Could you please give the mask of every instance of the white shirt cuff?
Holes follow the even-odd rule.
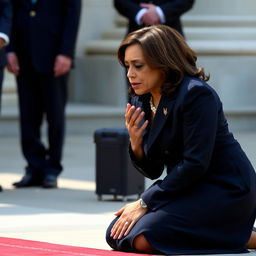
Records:
[[[158,15],[160,19],[160,21],[163,25],[166,21],[165,16],[162,10],[159,6],[156,6],[156,10]]]
[[[9,42],[9,37],[5,34],[0,32],[0,38],[4,39],[5,43],[6,46]]]
[[[147,10],[147,8],[143,8],[136,14],[135,19],[135,20],[138,25],[142,25],[142,23],[141,19],[144,14]]]

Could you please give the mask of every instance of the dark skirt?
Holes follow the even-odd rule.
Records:
[[[247,160],[245,154],[241,159],[240,169],[234,162],[234,154],[230,159],[230,162],[225,165],[221,164],[222,168],[220,170],[216,164],[214,170],[209,170],[208,174],[197,185],[183,193],[171,196],[168,203],[154,211],[149,210],[135,225],[128,235],[119,240],[110,237],[110,231],[117,218],[113,220],[107,230],[106,237],[107,242],[113,249],[130,252],[137,252],[133,246],[133,241],[139,234],[143,234],[151,245],[160,254],[205,254],[228,253],[240,253],[246,251],[246,245],[250,237],[256,214],[256,178],[254,169]],[[241,157],[241,153],[236,157]]]

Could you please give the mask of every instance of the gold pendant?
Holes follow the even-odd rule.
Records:
[[[168,109],[167,108],[163,108],[163,114],[166,116],[168,113]]]

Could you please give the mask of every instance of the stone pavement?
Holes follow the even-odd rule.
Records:
[[[63,164],[65,169],[60,177],[58,189],[48,189],[34,188],[14,189],[11,184],[15,181],[19,180],[23,172],[22,168],[25,164],[20,153],[18,137],[0,137],[0,183],[5,190],[0,194],[0,236],[42,241],[67,245],[90,247],[102,249],[111,249],[105,242],[105,230],[110,222],[114,217],[113,213],[123,206],[124,202],[120,201],[113,201],[111,196],[103,196],[104,201],[97,201],[97,197],[95,193],[95,146],[92,135],[88,134],[86,135],[68,135],[66,139]],[[243,133],[235,134],[254,165],[256,168],[256,132],[254,133]],[[146,187],[150,185],[152,181],[146,180]],[[137,196],[132,196],[132,200]],[[256,254],[254,251],[250,254]]]

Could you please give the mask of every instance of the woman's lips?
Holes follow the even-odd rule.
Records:
[[[140,85],[140,83],[131,83],[132,88],[134,89]]]

